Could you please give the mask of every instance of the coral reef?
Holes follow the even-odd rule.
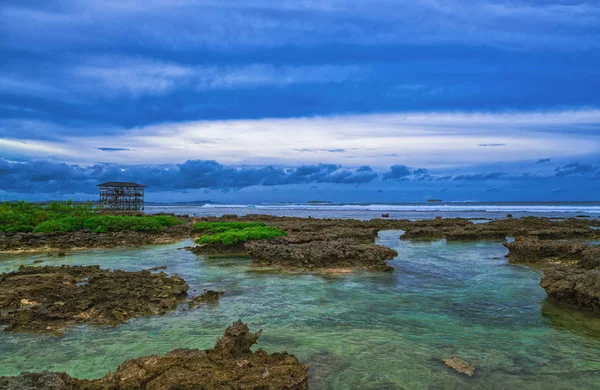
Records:
[[[165,313],[176,308],[178,304],[186,299],[188,286],[184,280],[176,276],[169,276],[163,272],[155,273],[146,270],[134,272],[104,270],[97,266],[64,266],[58,267],[45,266],[37,267],[21,266],[17,271],[0,274],[0,325],[6,325],[5,331],[14,332],[43,332],[61,334],[65,325],[86,323],[115,325],[124,322],[133,317]]]

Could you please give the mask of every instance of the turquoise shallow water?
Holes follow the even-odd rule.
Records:
[[[500,389],[551,389],[600,388],[600,319],[558,308],[545,300],[545,292],[539,286],[540,271],[509,265],[504,258],[507,250],[498,242],[458,243],[413,243],[399,241],[399,231],[380,232],[379,242],[397,250],[400,256],[391,262],[396,271],[388,274],[364,273],[336,276],[323,276],[311,274],[283,274],[252,268],[247,258],[204,258],[176,249],[190,242],[130,249],[81,251],[62,258],[48,258],[37,255],[0,257],[0,272],[10,271],[41,257],[47,265],[72,264],[99,264],[103,267],[136,270],[163,265],[186,279],[193,289],[210,288],[227,291],[218,305],[200,307],[191,311],[177,311],[165,316],[139,318],[115,328],[73,327],[62,337],[0,333],[0,375],[15,375],[22,371],[62,370],[80,378],[98,378],[127,359],[152,354],[163,354],[175,348],[210,348],[228,324],[240,318],[249,324],[252,330],[265,329],[257,346],[272,352],[286,349],[311,367],[311,389],[459,389],[463,388]],[[454,354],[476,364],[479,370],[474,378],[465,378],[444,367],[439,359]]]

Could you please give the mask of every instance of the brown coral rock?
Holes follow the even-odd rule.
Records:
[[[99,266],[63,266],[57,267],[48,266],[38,267],[21,266],[17,271],[0,274],[0,325],[7,325],[6,331],[21,332],[26,331],[56,333],[60,333],[65,325],[84,323],[114,325],[125,322],[132,317],[165,313],[176,308],[179,303],[187,297],[188,286],[184,280],[176,276],[168,276],[164,273],[154,273],[147,270],[136,272],[102,270]]]
[[[62,373],[24,373],[14,377],[0,377],[0,388],[9,390],[24,389],[49,390],[107,390],[131,390],[135,389],[156,390],[174,389],[183,390],[233,390],[251,389],[274,390],[307,390],[308,370],[295,357],[286,352],[269,354],[262,350],[253,352],[249,349],[257,340],[261,332],[251,333],[246,324],[238,321],[226,329],[223,337],[218,340],[214,348],[206,350],[188,349],[173,350],[163,357],[149,356],[127,361],[120,365],[116,371],[112,372],[97,380],[79,380]]]
[[[276,239],[271,241],[258,241],[246,243],[246,249],[252,258],[254,263],[261,265],[300,269],[322,269],[343,268],[364,269],[376,271],[390,271],[394,269],[385,262],[397,256],[397,252],[384,246],[371,244],[355,244],[351,242],[341,240],[335,241],[316,241],[300,244],[290,244],[285,240]]]
[[[442,359],[442,360],[446,366],[453,369],[459,373],[466,375],[470,377],[474,375],[476,371],[476,367],[462,359],[454,355],[448,359]]]

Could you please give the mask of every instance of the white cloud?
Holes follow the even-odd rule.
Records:
[[[324,64],[292,66],[292,65],[279,66],[263,63],[253,63],[242,65],[188,65],[142,57],[118,56],[79,56],[71,58],[71,65],[67,65],[59,70],[53,69],[48,75],[42,74],[34,80],[18,75],[7,77],[0,77],[0,90],[19,95],[46,97],[56,100],[73,101],[78,97],[112,98],[116,96],[137,97],[144,95],[162,95],[179,88],[190,90],[206,90],[268,87],[283,87],[291,85],[336,83],[352,80],[361,80],[366,78],[370,70],[368,66],[360,65],[338,65]]]
[[[0,151],[17,153],[20,155],[29,157],[50,156],[56,155],[67,156],[71,153],[68,148],[64,147],[57,143],[53,142],[48,142],[33,140],[0,139]]]
[[[202,67],[197,69],[199,81],[198,85],[199,89],[239,88],[265,86],[286,86],[296,84],[316,84],[341,82],[349,80],[358,80],[364,78],[368,71],[368,67],[358,65],[340,66],[325,64],[313,66],[275,66],[267,64],[252,64],[247,66],[229,67]]]
[[[53,145],[46,143],[45,147],[54,145],[53,154],[69,162],[86,163],[105,161],[124,163],[168,163],[181,162],[187,159],[214,159],[225,164],[259,164],[342,163],[346,165],[368,165],[383,167],[398,163],[427,168],[447,168],[497,162],[505,162],[582,156],[600,153],[600,139],[598,132],[600,121],[600,110],[543,113],[539,112],[507,114],[418,113],[253,120],[205,121],[160,124],[121,131],[112,136],[70,136]],[[552,131],[554,126],[576,126],[590,123],[589,131],[573,133]],[[131,149],[108,153],[99,151],[98,147]],[[8,139],[5,146],[25,150],[22,145]],[[484,148],[481,144],[504,144],[497,148]],[[302,149],[312,149],[313,153],[304,153]],[[331,149],[344,149],[332,154]]]
[[[119,57],[96,57],[98,58],[87,59],[84,64],[75,67],[73,77],[89,83],[88,88],[105,88],[112,93],[125,93],[136,96],[143,93],[154,94],[161,94],[173,88],[179,83],[184,82],[195,75],[195,71],[189,67],[172,63],[143,58]]]

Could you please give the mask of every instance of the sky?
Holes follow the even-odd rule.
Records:
[[[63,0],[59,1],[3,0],[0,4],[0,197],[5,200],[97,199],[97,184],[106,181],[133,181],[148,185],[147,200],[155,202],[210,201],[226,203],[294,202],[325,200],[340,202],[421,202],[432,198],[453,201],[600,201],[600,2],[571,0],[243,0],[145,0]]]

